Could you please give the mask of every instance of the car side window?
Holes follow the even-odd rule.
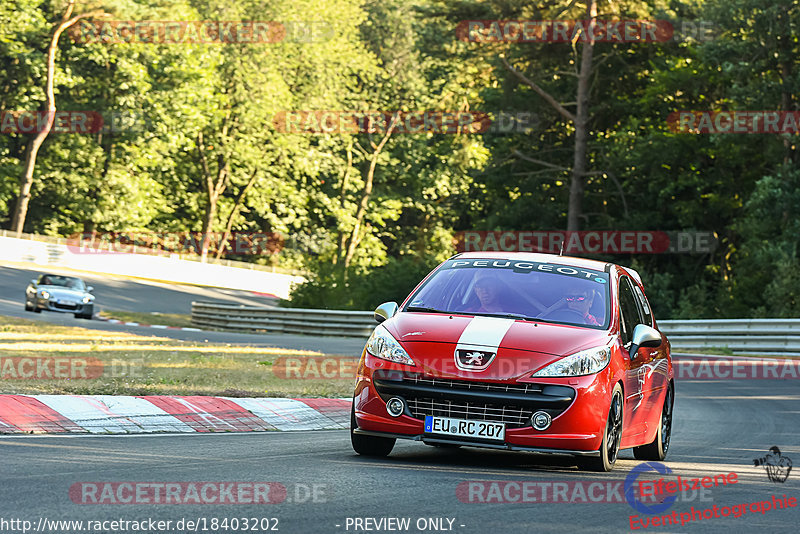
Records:
[[[640,315],[635,295],[628,277],[621,277],[619,285],[619,301],[621,317],[620,326],[622,344],[626,345],[632,341],[634,327],[643,322]]]
[[[647,299],[639,286],[633,283],[633,288],[640,306],[640,309],[643,315],[644,320],[644,324],[649,326],[653,326],[653,319],[652,312],[649,306]]]

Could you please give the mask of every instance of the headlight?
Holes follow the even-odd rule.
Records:
[[[366,348],[371,355],[382,359],[407,365],[416,365],[407,353],[391,335],[385,327],[379,324],[375,329],[367,342]]]
[[[602,346],[585,350],[571,355],[549,365],[533,374],[534,377],[581,376],[597,373],[606,367],[610,361],[611,351],[610,346]]]
[[[50,297],[50,296],[49,292],[45,290],[41,290],[40,294],[41,298],[45,299],[49,299]]]
[[[88,296],[83,297],[82,302],[85,304],[87,304],[91,302],[92,301],[92,297],[87,295]]]

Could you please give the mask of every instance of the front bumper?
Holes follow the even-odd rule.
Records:
[[[55,299],[47,299],[36,298],[36,306],[41,310],[65,313],[88,315],[93,314],[93,302],[86,304],[80,302],[74,305],[70,304],[66,304],[59,302]]]
[[[505,450],[518,450],[575,455],[596,455],[603,438],[613,384],[610,368],[590,376],[531,379],[522,377],[516,379],[488,381],[466,380],[461,377],[428,377],[411,371],[409,367],[380,361],[365,352],[359,370],[353,399],[358,433],[415,440],[429,443],[447,443]],[[491,441],[424,433],[424,415],[431,415],[464,419],[502,422],[506,424],[505,442]],[[534,429],[530,422],[530,415],[539,409],[547,412],[553,417],[550,427],[542,431]],[[406,403],[406,411],[398,417],[389,416],[385,402],[392,397],[401,397]]]
[[[538,447],[533,447],[519,446],[508,443],[502,444],[459,439],[454,439],[422,434],[418,435],[396,434],[381,432],[366,431],[359,428],[354,430],[355,434],[367,435],[381,437],[400,439],[408,439],[416,441],[421,441],[427,444],[444,444],[496,449],[498,450],[519,451],[570,456],[601,456],[598,450],[591,451],[556,449],[550,449]]]

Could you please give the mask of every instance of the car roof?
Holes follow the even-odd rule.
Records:
[[[82,279],[78,277],[66,275],[61,275],[49,273],[44,273],[39,276],[40,279],[46,277],[61,278],[78,280],[82,281]]]
[[[457,254],[451,258],[477,258],[532,261],[542,263],[556,263],[573,267],[592,269],[598,271],[609,271],[611,263],[582,258],[552,254],[521,252],[509,252],[489,251],[483,252],[475,251],[473,252],[465,252]]]

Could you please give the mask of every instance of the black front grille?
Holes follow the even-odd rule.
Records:
[[[529,426],[533,410],[519,406],[509,405],[501,405],[485,403],[459,403],[446,400],[436,400],[429,398],[408,398],[407,402],[412,416],[417,419],[424,420],[427,415],[471,420],[499,422],[505,423],[510,428],[517,428]]]
[[[79,307],[76,305],[71,305],[59,303],[51,303],[55,308],[69,310],[75,310]]]
[[[407,375],[407,380],[415,384],[424,384],[437,387],[451,389],[465,389],[477,391],[496,392],[518,392],[525,393],[534,392],[541,393],[542,388],[541,384],[501,383],[479,382],[474,382],[463,380],[457,380],[429,377],[422,375]]]
[[[477,382],[430,377],[419,374],[404,374],[376,371],[373,378],[376,389],[385,401],[396,395],[406,400],[411,417],[423,419],[428,415],[472,420],[502,422],[510,428],[530,427],[530,419],[533,413],[540,410],[547,411],[553,418],[564,412],[575,398],[575,390],[566,386],[539,384]]]

